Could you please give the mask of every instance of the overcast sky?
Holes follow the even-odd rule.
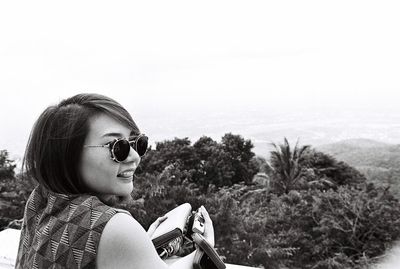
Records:
[[[21,153],[33,123],[44,108],[74,94],[81,92],[96,92],[108,95],[125,105],[134,115],[150,115],[154,118],[174,109],[184,114],[208,113],[217,107],[221,110],[259,108],[277,109],[284,107],[294,110],[300,107],[339,110],[354,108],[386,111],[389,107],[396,113],[400,113],[398,106],[400,83],[400,5],[398,1],[214,1],[2,1],[0,5],[0,147]]]

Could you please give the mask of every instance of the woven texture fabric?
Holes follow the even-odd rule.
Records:
[[[16,268],[96,268],[96,255],[101,234],[106,224],[119,210],[108,206],[101,202],[97,197],[88,195],[65,195],[48,192],[39,187],[31,193],[26,205],[16,264]]]

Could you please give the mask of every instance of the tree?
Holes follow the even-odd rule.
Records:
[[[166,140],[162,142],[157,142],[155,150],[149,150],[142,160],[142,161],[139,167],[138,174],[145,172],[156,173],[161,173],[167,166],[171,164],[180,165],[181,169],[185,170],[185,169],[189,170],[197,168],[199,160],[194,149],[191,145],[191,141],[187,138],[176,138],[172,140]]]
[[[400,204],[387,190],[364,184],[363,176],[355,169],[342,162],[338,162],[334,158],[304,146],[291,147],[286,139],[283,145],[275,146],[275,153],[271,158],[271,180],[284,179],[286,184],[278,185],[280,193],[275,193],[261,185],[245,184],[235,167],[238,163],[250,173],[251,167],[255,165],[258,169],[269,162],[251,157],[251,143],[247,143],[242,137],[229,134],[219,143],[208,137],[202,137],[191,146],[189,140],[165,141],[147,156],[148,166],[160,167],[161,172],[148,170],[149,174],[140,174],[135,182],[135,204],[128,208],[137,219],[147,227],[159,216],[181,203],[188,202],[195,208],[205,205],[213,221],[216,234],[216,247],[219,253],[226,258],[226,262],[268,268],[316,269],[321,268],[364,268],[383,253],[390,244],[399,239],[400,229]]]
[[[250,140],[245,140],[239,135],[227,134],[223,135],[221,143],[218,143],[209,137],[203,136],[192,145],[188,138],[181,139],[177,138],[173,140],[157,143],[155,150],[150,150],[142,160],[140,167],[137,171],[140,174],[145,172],[150,173],[161,173],[167,166],[172,164],[180,170],[188,172],[190,175],[187,179],[201,188],[205,193],[210,185],[214,185],[218,187],[229,186],[242,181],[250,183],[255,173],[260,169],[252,159],[255,155],[252,151],[253,146]]]
[[[22,174],[15,175],[14,171],[16,166],[13,160],[10,160],[7,150],[0,150],[0,230],[4,229],[10,222],[21,219],[23,217],[24,209],[27,200],[34,186],[33,182]]]
[[[204,162],[209,159],[212,154],[216,149],[218,147],[218,143],[211,138],[206,136],[202,136],[193,144],[193,148],[194,148],[200,160],[200,161]]]
[[[221,143],[214,142],[211,138],[202,136],[193,146],[199,159],[199,166],[193,178],[194,182],[202,186],[204,191],[206,191],[209,185],[212,184],[218,187],[229,186],[243,181],[247,183],[250,183],[255,173],[258,172],[258,167],[254,161],[252,160],[255,154],[252,151],[253,145],[250,140],[246,140],[241,136],[228,133],[221,138]]]
[[[308,185],[318,185],[320,189],[338,188],[338,186],[347,185],[355,186],[366,181],[366,177],[356,169],[343,162],[337,160],[333,157],[324,153],[317,151],[313,149],[309,148],[304,153],[300,161],[300,165],[308,172],[302,177],[307,181]]]
[[[17,166],[13,163],[15,162],[9,158],[9,155],[7,150],[0,150],[0,180],[5,179],[9,179],[14,178],[15,174],[14,170],[16,167]]]
[[[273,188],[279,193],[289,193],[290,190],[294,189],[302,175],[302,167],[300,163],[300,160],[305,151],[310,147],[308,146],[303,146],[299,147],[298,142],[296,144],[293,150],[292,150],[288,141],[285,137],[284,139],[284,143],[279,145],[272,143],[275,150],[271,151],[271,165],[273,169],[273,177],[271,183]]]
[[[243,181],[247,183],[250,183],[253,177],[258,171],[258,169],[251,160],[255,155],[252,151],[254,146],[250,140],[245,140],[242,136],[238,135],[234,135],[231,133],[227,133],[222,137],[221,142],[221,146],[223,150],[226,154],[227,160],[230,164],[234,172],[234,175],[232,179],[232,184],[239,183],[237,182]]]
[[[208,195],[206,206],[209,211],[215,225],[216,241],[222,255],[226,256],[229,263],[243,264],[254,266],[262,265],[266,268],[291,268],[295,269],[328,268],[346,269],[351,268],[367,268],[377,257],[381,256],[392,243],[399,239],[400,229],[400,211],[399,202],[386,190],[363,184],[356,189],[348,185],[340,186],[336,189],[322,190],[316,189],[298,190],[292,190],[287,194],[277,195],[257,186],[247,186],[238,184],[233,186],[223,188],[213,195]]]

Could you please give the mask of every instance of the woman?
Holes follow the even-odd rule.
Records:
[[[62,101],[57,105],[48,107],[40,116],[33,128],[27,147],[24,159],[25,172],[38,183],[27,202],[17,259],[16,268],[46,268],[50,267],[87,268],[191,268],[194,252],[177,260],[169,265],[159,258],[149,237],[164,218],[160,218],[151,225],[148,232],[126,211],[115,208],[118,202],[129,197],[133,189],[133,179],[134,173],[147,149],[147,137],[141,133],[129,113],[117,102],[107,97],[96,94],[80,94]],[[206,210],[201,206],[201,212],[205,219],[205,238],[214,246],[214,233],[211,220]]]

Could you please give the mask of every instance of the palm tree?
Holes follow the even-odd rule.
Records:
[[[293,150],[292,150],[288,141],[285,136],[283,144],[277,145],[275,143],[271,143],[275,150],[271,151],[271,166],[273,170],[272,186],[280,193],[288,193],[296,184],[301,177],[302,173],[302,168],[299,162],[302,156],[307,149],[311,147],[307,145],[299,147],[298,140],[296,144]]]

